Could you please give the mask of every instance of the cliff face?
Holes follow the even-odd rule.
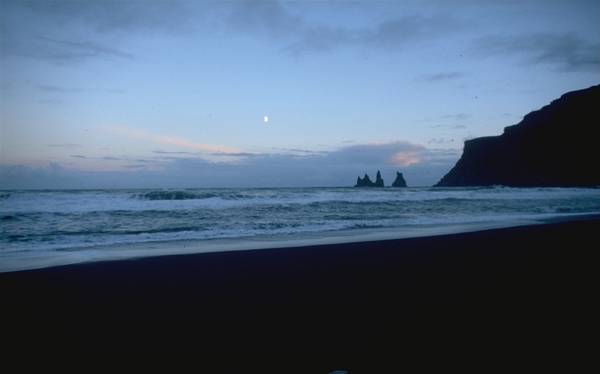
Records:
[[[598,157],[600,126],[600,84],[586,89],[567,93],[543,108],[528,114],[517,125],[506,127],[502,135],[472,139],[465,142],[462,156],[453,168],[435,186],[464,186],[487,185],[526,186],[600,186],[600,165],[597,161]]]

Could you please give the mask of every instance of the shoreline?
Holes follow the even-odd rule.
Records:
[[[434,224],[407,226],[400,228],[373,228],[285,235],[264,236],[244,238],[203,239],[188,239],[172,241],[157,241],[111,244],[43,251],[13,252],[0,253],[0,274],[15,272],[100,262],[125,261],[153,257],[188,255],[219,252],[301,249],[307,247],[359,243],[417,238],[432,237],[515,227],[595,219],[600,219],[600,213],[578,213],[565,215],[533,216],[529,218],[522,217],[509,220],[484,221],[439,225]]]
[[[289,249],[271,249],[150,257],[121,261],[95,262],[0,274],[0,292],[3,296],[5,321],[10,321],[6,334],[8,341],[27,345],[33,349],[65,349],[51,346],[60,335],[68,347],[82,347],[114,351],[140,350],[200,350],[204,352],[311,352],[318,365],[308,358],[301,362],[315,369],[335,358],[351,364],[365,355],[427,349],[438,343],[440,351],[483,349],[542,349],[548,352],[586,351],[585,338],[596,316],[593,308],[595,291],[594,268],[600,218],[418,238],[322,245]],[[473,345],[458,344],[458,337]]]

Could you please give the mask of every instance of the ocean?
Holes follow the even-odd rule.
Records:
[[[0,191],[0,272],[112,258],[126,258],[160,254],[222,250],[233,248],[276,246],[282,243],[308,243],[312,240],[349,241],[367,237],[371,239],[384,232],[389,237],[406,237],[534,222],[552,218],[600,212],[600,188],[518,188],[496,187],[466,188],[424,188],[365,188],[307,188],[163,189]]]

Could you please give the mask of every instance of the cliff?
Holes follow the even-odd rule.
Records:
[[[600,123],[600,84],[586,89],[567,93],[543,108],[528,114],[518,124],[504,128],[503,135],[473,139],[465,142],[462,156],[453,168],[435,186],[463,186],[486,185],[527,186],[600,186],[600,168],[597,161],[598,136]]]

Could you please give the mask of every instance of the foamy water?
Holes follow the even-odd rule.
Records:
[[[194,241],[196,250],[215,246],[215,242],[226,240],[224,249],[258,241],[297,241],[306,238],[351,238],[365,233],[390,232],[399,236],[413,236],[449,227],[470,227],[509,226],[511,222],[600,212],[600,189],[558,188],[530,188],[526,189],[494,187],[490,188],[449,188],[365,189],[343,188],[261,189],[121,190],[49,191],[0,191],[0,271],[28,268],[35,259],[43,258],[53,264],[77,262],[106,257],[102,253],[110,253],[112,258],[131,257],[133,248],[135,256],[150,254],[162,243]],[[121,254],[115,254],[115,248],[119,248]]]

